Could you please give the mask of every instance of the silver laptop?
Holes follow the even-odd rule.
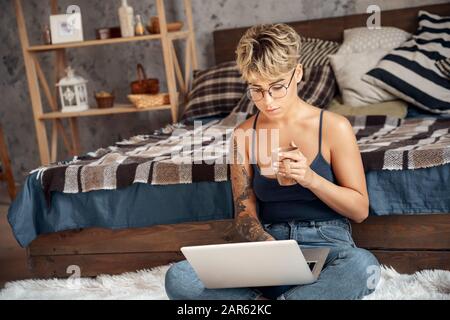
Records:
[[[210,289],[219,288],[252,287],[287,285],[297,285],[313,283],[318,277],[322,269],[330,248],[300,248],[296,240],[279,240],[277,241],[268,241],[192,246],[185,246],[180,249],[206,288]]]

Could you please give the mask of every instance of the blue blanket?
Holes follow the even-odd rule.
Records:
[[[72,229],[92,227],[119,228],[131,228],[194,221],[201,221],[233,218],[233,207],[231,182],[201,182],[190,184],[164,185],[135,184],[119,190],[103,190],[72,194],[54,192],[50,208],[47,207],[43,191],[36,173],[27,177],[24,187],[9,209],[8,219],[17,240],[21,246],[25,247],[40,234]],[[370,215],[437,213],[450,213],[450,164],[426,169],[394,171],[383,170],[366,172],[370,203]]]
[[[72,194],[52,192],[51,206],[48,208],[40,181],[36,179],[37,173],[27,177],[24,187],[10,207],[8,214],[8,220],[13,230],[14,235],[21,246],[25,247],[40,234],[55,232],[64,230],[90,227],[125,228],[145,227],[160,224],[170,224],[191,221],[201,221],[221,219],[230,219],[233,215],[233,203],[230,182],[201,182],[190,184],[164,185],[154,185],[137,183],[125,188],[117,190],[102,190]]]

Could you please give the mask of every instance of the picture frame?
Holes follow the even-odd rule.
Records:
[[[51,32],[52,44],[57,44],[62,43],[83,41],[83,30],[82,26],[81,13],[77,12],[74,13],[66,14],[50,15],[50,26]]]

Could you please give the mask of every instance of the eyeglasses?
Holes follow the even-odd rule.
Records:
[[[289,81],[288,85],[286,86],[282,84],[274,84],[270,86],[268,90],[266,90],[258,88],[251,88],[247,89],[247,97],[251,100],[255,102],[257,102],[263,99],[264,97],[264,92],[267,91],[272,98],[277,99],[285,97],[287,95],[287,91],[292,81],[293,77],[295,73],[295,68],[294,70]]]

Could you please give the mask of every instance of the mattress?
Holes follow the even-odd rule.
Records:
[[[23,247],[28,246],[38,235],[72,229],[93,227],[116,228],[127,228],[148,227],[152,225],[225,219],[233,218],[234,211],[231,185],[231,181],[215,182],[198,182],[190,184],[162,185],[154,185],[138,183],[118,190],[101,190],[72,194],[53,192],[50,207],[46,202],[41,184],[36,172],[27,177],[23,188],[9,209],[8,220],[18,243]],[[450,186],[450,164],[414,170],[381,170],[365,172],[370,202],[370,216],[445,213],[450,213],[450,193],[447,186]]]

